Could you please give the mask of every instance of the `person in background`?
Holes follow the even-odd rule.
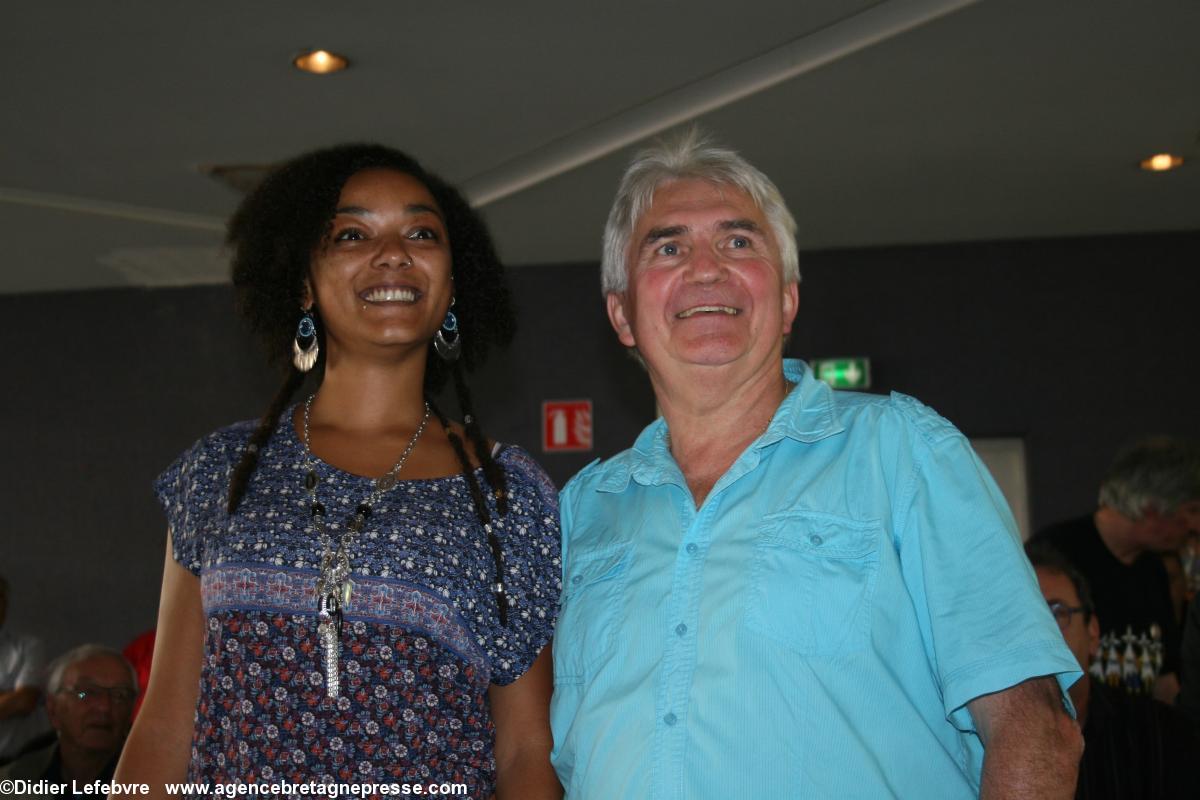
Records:
[[[25,743],[37,735],[46,727],[39,707],[42,691],[43,648],[41,642],[34,637],[15,633],[5,626],[10,592],[8,581],[0,575],[0,764],[7,762],[17,755]]]
[[[111,780],[121,749],[129,730],[133,702],[137,694],[136,675],[132,667],[117,650],[95,644],[85,644],[68,651],[53,662],[48,671],[46,709],[55,733],[54,741],[42,748],[24,754],[0,770],[0,778],[42,780],[57,784],[64,783],[78,787],[98,781],[106,783]]]
[[[138,635],[123,648],[122,654],[134,668],[138,679],[138,695],[133,710],[133,719],[136,719],[143,700],[145,691],[148,685],[151,671],[154,644],[156,637],[156,630],[152,628]]]
[[[604,235],[603,288],[616,338],[643,360],[662,414],[627,451],[583,469],[561,494],[564,593],[554,644],[553,762],[570,798],[758,798],[1013,797],[1070,798],[1081,745],[1078,728],[1064,707],[1064,689],[1081,675],[1037,589],[1008,506],[966,440],[952,425],[912,398],[835,392],[781,352],[799,305],[795,223],[774,183],[738,155],[692,132],[639,153],[622,180]]]
[[[1179,689],[1178,675],[1180,638],[1167,572],[1160,554],[1178,551],[1192,530],[1200,529],[1200,452],[1193,444],[1158,436],[1137,442],[1118,453],[1100,485],[1098,509],[1090,515],[1055,524],[1037,533],[1033,539],[1044,540],[1067,559],[1086,579],[1091,587],[1101,630],[1103,672],[1115,671],[1128,690],[1137,694],[1152,683],[1154,697],[1171,704]]]
[[[1076,792],[1077,800],[1179,800],[1196,797],[1199,786],[1193,769],[1200,741],[1178,712],[1149,696],[1131,694],[1089,674],[1069,689],[1086,742]],[[1065,558],[1045,542],[1032,542],[1025,548],[1037,575],[1039,585],[1070,649],[1086,672],[1092,666],[1100,640],[1100,623],[1094,610],[1087,581]]]

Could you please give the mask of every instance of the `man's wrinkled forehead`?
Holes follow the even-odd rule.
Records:
[[[67,666],[63,674],[63,685],[69,687],[79,682],[111,684],[110,689],[119,685],[134,688],[128,666],[121,660],[108,654],[97,654],[74,662]]]
[[[663,226],[650,228],[639,244],[644,247],[665,239],[676,238],[692,233],[695,229],[689,224],[671,224]],[[727,219],[718,219],[711,227],[719,232],[745,231],[743,232],[765,234],[765,227],[753,219],[741,217]]]
[[[700,227],[718,226],[722,229],[739,229],[770,234],[765,212],[748,192],[733,184],[720,183],[698,178],[683,178],[662,182],[656,186],[634,218],[632,228],[634,248],[640,247],[652,232],[656,239],[691,232]]]
[[[639,227],[647,217],[661,211],[664,204],[678,205],[681,197],[690,198],[693,205],[721,203],[751,209],[755,215],[764,216],[764,212],[750,193],[736,184],[716,181],[697,177],[680,177],[658,182],[634,207],[633,228]]]

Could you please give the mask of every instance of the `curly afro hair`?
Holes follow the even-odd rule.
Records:
[[[375,144],[350,144],[319,150],[300,156],[278,167],[242,202],[228,225],[227,243],[233,248],[232,278],[240,311],[263,341],[273,363],[285,364],[289,358],[313,253],[328,232],[342,188],[350,176],[367,169],[391,169],[411,176],[425,185],[443,212],[450,242],[456,302],[455,309],[463,342],[462,363],[468,371],[480,365],[493,345],[508,345],[515,333],[515,322],[504,271],[483,221],[454,187],[423,169],[416,160],[399,151]],[[425,387],[430,394],[442,389],[451,372],[449,364],[433,356],[426,362]]]
[[[313,254],[329,231],[343,186],[352,175],[367,169],[391,169],[407,174],[425,185],[443,214],[450,242],[456,313],[462,348],[460,359],[448,363],[435,354],[427,358],[424,385],[426,397],[436,394],[452,378],[462,414],[465,432],[501,515],[507,512],[506,475],[494,459],[473,408],[463,370],[478,367],[492,347],[509,344],[515,332],[515,321],[504,272],[483,222],[457,190],[401,152],[375,144],[349,144],[316,151],[298,157],[278,167],[243,201],[229,223],[227,242],[234,250],[232,277],[239,309],[265,344],[271,361],[285,366],[286,378],[248,443],[232,475],[227,510],[235,513],[257,464],[259,452],[276,427],[287,403],[303,382],[304,375],[292,366],[290,356]],[[475,476],[462,439],[452,431],[446,416],[434,406],[460,461],[480,523],[486,531],[495,561],[497,585],[502,585],[503,561],[499,543],[491,529],[489,505]],[[317,313],[320,348],[317,368],[323,368],[326,349]],[[504,621],[507,603],[499,596],[499,613]]]

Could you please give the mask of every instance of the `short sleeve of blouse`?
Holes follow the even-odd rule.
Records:
[[[225,507],[233,460],[246,436],[237,437],[233,428],[227,428],[203,438],[186,451],[155,480],[154,490],[167,518],[171,538],[173,559],[197,576],[201,571],[204,536],[218,527],[226,516]]]
[[[506,574],[504,581],[509,600],[507,628],[497,621],[492,644],[492,682],[501,685],[512,683],[524,674],[551,638],[557,616],[561,586],[560,534],[557,491],[552,481],[530,455],[521,448],[509,446],[500,453],[498,460],[506,472],[511,497],[509,513],[503,518],[499,527]]]

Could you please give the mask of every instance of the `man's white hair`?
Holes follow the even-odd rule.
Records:
[[[72,665],[91,658],[100,656],[109,657],[121,662],[129,671],[131,683],[131,687],[135,693],[139,691],[139,683],[136,670],[124,656],[121,652],[109,647],[97,644],[82,644],[62,654],[51,663],[47,670],[48,677],[46,687],[47,694],[52,695],[58,693],[63,687],[63,681],[66,670]]]
[[[714,145],[698,127],[694,126],[680,133],[662,138],[636,155],[624,174],[609,214],[603,235],[602,272],[602,290],[604,294],[624,292],[627,287],[630,239],[643,214],[648,210],[658,187],[671,181],[697,179],[720,185],[729,185],[744,191],[763,213],[780,254],[782,274],[785,284],[800,281],[796,240],[796,224],[777,187],[769,178],[734,151]]]
[[[1148,509],[1163,515],[1171,515],[1183,504],[1200,500],[1200,447],[1190,442],[1169,437],[1159,436],[1140,440],[1128,446],[1116,456],[1100,486],[1098,504],[1113,508],[1128,519],[1141,520]]]

